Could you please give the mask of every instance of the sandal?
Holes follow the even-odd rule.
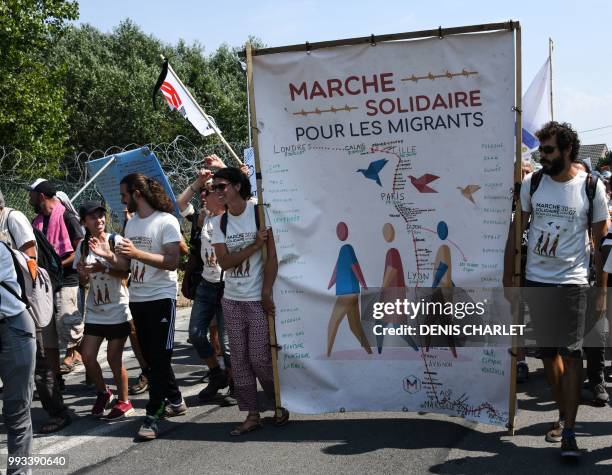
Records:
[[[255,416],[248,415],[245,421],[240,425],[235,427],[230,433],[231,436],[240,436],[263,428],[259,415]],[[255,422],[255,424],[249,425],[247,424]]]
[[[46,423],[39,429],[38,433],[43,434],[49,434],[60,431],[66,427],[71,424],[71,419],[68,415],[63,417],[54,417],[49,419],[47,423]]]
[[[82,364],[82,361],[79,359],[72,359],[72,363],[67,363],[66,360],[60,365],[60,373],[63,374],[68,374],[72,372],[75,368],[77,366]]]
[[[289,422],[289,418],[290,414],[288,410],[282,407],[280,408],[281,414],[282,415],[278,416],[274,416],[273,421],[274,419],[274,424],[276,427],[280,427],[285,425]]]

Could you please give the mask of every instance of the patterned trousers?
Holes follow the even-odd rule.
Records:
[[[258,411],[256,378],[258,379],[266,395],[270,400],[274,400],[274,387],[271,354],[269,342],[269,328],[267,318],[260,301],[236,301],[223,298],[222,303],[226,331],[229,337],[230,355],[236,397],[240,411]]]

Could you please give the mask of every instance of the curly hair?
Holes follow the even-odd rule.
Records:
[[[247,200],[252,196],[251,190],[251,186],[250,182],[248,178],[239,168],[231,167],[227,167],[219,170],[214,174],[213,179],[219,178],[224,179],[228,181],[234,185],[240,185],[239,195],[245,200]]]
[[[174,204],[168,196],[160,183],[153,179],[147,177],[143,174],[139,173],[133,173],[123,177],[119,184],[125,184],[127,187],[130,193],[138,191],[148,204],[155,210],[170,213],[174,213]]]
[[[555,121],[551,121],[543,125],[541,129],[536,132],[536,137],[541,141],[547,140],[553,136],[556,137],[558,147],[561,152],[570,149],[570,159],[573,163],[577,161],[578,154],[580,147],[580,141],[576,132],[568,122],[560,123]]]

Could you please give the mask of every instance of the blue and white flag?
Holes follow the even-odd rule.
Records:
[[[530,157],[531,153],[537,149],[539,142],[534,133],[541,128],[545,123],[551,120],[550,87],[551,87],[550,66],[550,57],[540,69],[522,98],[522,154],[525,158]]]

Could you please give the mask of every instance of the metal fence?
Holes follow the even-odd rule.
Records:
[[[64,162],[58,171],[50,161],[22,153],[18,150],[0,146],[0,189],[4,195],[7,206],[21,211],[30,218],[34,218],[34,211],[29,204],[29,195],[25,187],[39,177],[46,178],[53,182],[59,190],[63,191],[71,198],[87,183],[88,175],[86,165],[87,161],[142,147],[137,144],[130,144],[124,147],[113,147],[104,151],[98,150],[88,153],[79,153]],[[202,167],[202,160],[206,155],[217,154],[229,167],[237,164],[222,144],[202,146],[196,146],[184,137],[180,136],[170,143],[145,144],[157,157],[174,191],[177,195],[187,187],[194,179],[198,170]],[[93,182],[73,203],[77,209],[82,202],[91,199],[103,199]],[[108,225],[109,230],[119,231],[123,224],[118,216],[110,215]],[[240,156],[248,143],[231,143],[235,152]],[[54,172],[54,177],[45,176],[52,168]]]

